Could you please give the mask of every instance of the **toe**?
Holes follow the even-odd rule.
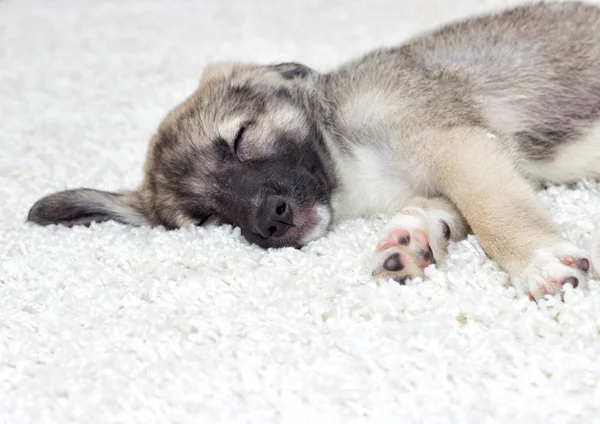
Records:
[[[563,285],[570,284],[574,287],[572,288],[577,288],[577,287],[579,283],[578,279],[574,277],[570,277],[565,279],[560,283]]]
[[[427,249],[428,250],[423,250],[418,253],[418,261],[419,265],[421,268],[425,268],[428,266],[436,263],[434,255],[430,246],[428,244]]]
[[[439,222],[441,223],[442,233],[443,237],[447,240],[449,240],[451,236],[451,231],[449,226],[446,221],[442,220]]]
[[[419,229],[415,229],[417,230],[413,230],[413,238],[416,243],[416,244],[421,250],[426,251],[430,250],[429,247],[429,243],[427,235],[424,230]]]
[[[589,260],[586,258],[576,258],[572,256],[565,256],[561,258],[561,262],[562,262],[566,265],[572,267],[582,270],[583,272],[587,272],[589,270],[590,266]]]
[[[388,233],[384,240],[378,243],[377,248],[378,251],[385,250],[391,247],[399,245],[402,246],[408,246],[410,243],[410,232],[406,229],[397,229]]]
[[[580,269],[585,272],[588,272],[590,265],[589,260],[586,258],[581,258],[576,261],[576,267]]]

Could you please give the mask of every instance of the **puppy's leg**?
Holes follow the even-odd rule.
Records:
[[[516,169],[515,161],[508,152],[508,143],[478,128],[454,128],[439,133],[426,143],[422,143],[421,157],[427,164],[435,185],[455,204],[467,221],[487,254],[509,272],[513,283],[519,292],[537,298],[550,294],[560,293],[564,285],[570,283],[575,287],[586,282],[589,263],[582,251],[563,239],[539,202],[534,191]]]
[[[441,197],[430,199],[416,197],[407,203],[408,206],[404,208],[391,218],[381,231],[375,254],[372,259],[373,275],[392,278],[403,284],[407,278],[422,276],[424,268],[435,263],[440,264],[445,257],[447,246],[450,241],[456,241],[465,237],[467,233],[467,225],[463,218],[454,206],[447,200]]]

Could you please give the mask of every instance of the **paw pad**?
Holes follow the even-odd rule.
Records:
[[[564,264],[568,266],[577,268],[585,272],[589,271],[590,265],[589,260],[586,258],[580,258],[576,259],[571,256],[566,256],[561,259],[561,260]]]
[[[401,257],[399,253],[395,253],[388,257],[385,261],[383,265],[384,269],[391,272],[400,271],[404,268],[404,265],[402,264]]]
[[[423,276],[425,268],[436,263],[437,255],[443,258],[449,239],[450,228],[444,221],[434,217],[430,217],[424,210],[417,208],[406,208],[398,213],[391,219],[383,230],[373,258],[373,276],[391,278],[403,285],[408,278]]]
[[[534,300],[539,299],[547,295],[562,295],[564,291],[564,286],[569,284],[574,288],[580,287],[586,283],[588,278],[587,272],[590,268],[590,262],[578,248],[569,243],[563,242],[552,246],[539,249],[535,251],[529,264],[519,275],[513,278],[513,282],[518,291],[526,294]]]

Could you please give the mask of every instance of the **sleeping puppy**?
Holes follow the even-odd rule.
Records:
[[[508,272],[518,292],[536,299],[547,294],[560,294],[565,284],[584,285],[590,264],[584,253],[563,238],[538,201],[534,190],[542,182],[569,183],[600,174],[600,7],[578,3],[546,4],[539,3],[455,23],[413,39],[397,47],[377,50],[324,74],[294,62],[266,66],[232,63],[213,64],[204,71],[197,91],[168,114],[153,137],[147,157],[145,178],[138,190],[113,193],[82,189],[59,192],[40,199],[31,209],[28,220],[44,225],[60,223],[68,226],[108,220],[137,225],[162,225],[171,229],[192,224],[220,223],[238,226],[246,240],[263,247],[302,246],[326,234],[334,219],[366,217],[381,213],[394,215],[382,232],[373,259],[373,275],[402,281],[422,274],[426,266],[443,261],[447,245],[474,232],[485,252]]]

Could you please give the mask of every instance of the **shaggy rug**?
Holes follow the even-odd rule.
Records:
[[[417,32],[456,18],[515,4],[506,0],[312,0],[293,2],[281,0],[126,1],[0,0],[0,391],[0,423],[350,423],[354,422],[401,423],[600,423],[600,282],[592,281],[587,289],[567,291],[564,303],[551,298],[537,304],[516,296],[504,273],[483,254],[474,237],[452,245],[447,262],[406,286],[371,280],[366,263],[385,218],[339,222],[330,235],[302,249],[264,251],[243,241],[238,230],[228,227],[166,231],[160,228],[133,228],[110,222],[85,228],[40,227],[24,223],[28,209],[40,196],[58,190],[85,186],[109,190],[134,187],[141,181],[144,156],[150,137],[164,114],[193,90],[206,63],[225,58],[257,62],[300,61],[323,71],[378,46],[396,44]],[[585,180],[572,187],[551,186],[539,196],[568,238],[586,250],[600,210],[600,183]]]

